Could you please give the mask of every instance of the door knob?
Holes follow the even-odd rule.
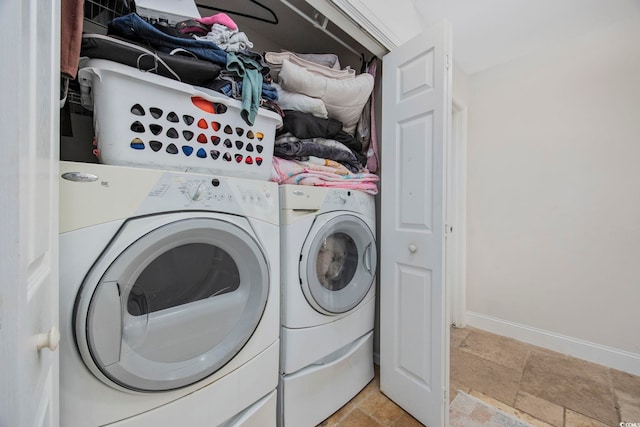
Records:
[[[41,333],[36,336],[37,348],[38,350],[42,350],[43,348],[47,348],[52,351],[56,350],[59,344],[60,338],[60,334],[58,329],[56,326],[52,326],[48,333]]]
[[[415,253],[417,250],[417,246],[413,244],[410,244],[408,248],[411,253]]]

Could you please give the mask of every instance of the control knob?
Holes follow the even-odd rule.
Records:
[[[205,190],[202,183],[197,183],[197,184],[189,186],[187,190],[187,195],[190,200],[194,201],[198,201],[202,200],[205,196]]]

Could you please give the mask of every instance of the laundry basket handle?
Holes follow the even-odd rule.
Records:
[[[230,108],[230,102],[235,100],[212,90],[180,82],[166,77],[151,73],[110,61],[91,58],[93,59],[83,59],[80,64],[78,75],[81,91],[81,102],[82,106],[92,111],[93,107],[92,85],[95,78],[102,80],[104,76],[109,73],[118,74],[122,76],[134,76],[153,84],[167,88],[173,89],[179,92],[195,97],[200,97],[210,102],[217,104],[222,104]]]

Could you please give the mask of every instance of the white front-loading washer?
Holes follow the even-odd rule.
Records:
[[[122,426],[275,426],[279,354],[279,212],[278,189],[274,183],[243,179],[82,163],[60,162],[60,322],[61,328],[60,381],[61,425],[68,427],[113,425]]]
[[[296,185],[281,185],[280,190],[281,220],[281,333],[280,376],[278,400],[279,425],[287,427],[300,427],[317,425],[356,395],[374,377],[373,358],[373,336],[375,309],[376,244],[375,237],[375,204],[373,196],[360,191]]]

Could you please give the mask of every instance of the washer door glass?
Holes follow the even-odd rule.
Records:
[[[325,222],[317,218],[303,247],[300,265],[300,273],[302,288],[309,303],[320,312],[331,314],[337,314],[349,311],[362,301],[373,284],[376,267],[376,252],[374,236],[367,224],[355,215],[344,214],[332,218]]]
[[[139,391],[158,391],[174,389],[194,383],[214,373],[235,356],[251,337],[261,318],[267,301],[269,282],[268,265],[259,244],[244,229],[226,221],[210,218],[195,218],[176,221],[155,229],[141,237],[128,247],[107,267],[97,285],[85,282],[82,292],[93,292],[86,316],[86,324],[76,323],[76,333],[87,333],[86,341],[92,361],[106,377],[121,386]]]

